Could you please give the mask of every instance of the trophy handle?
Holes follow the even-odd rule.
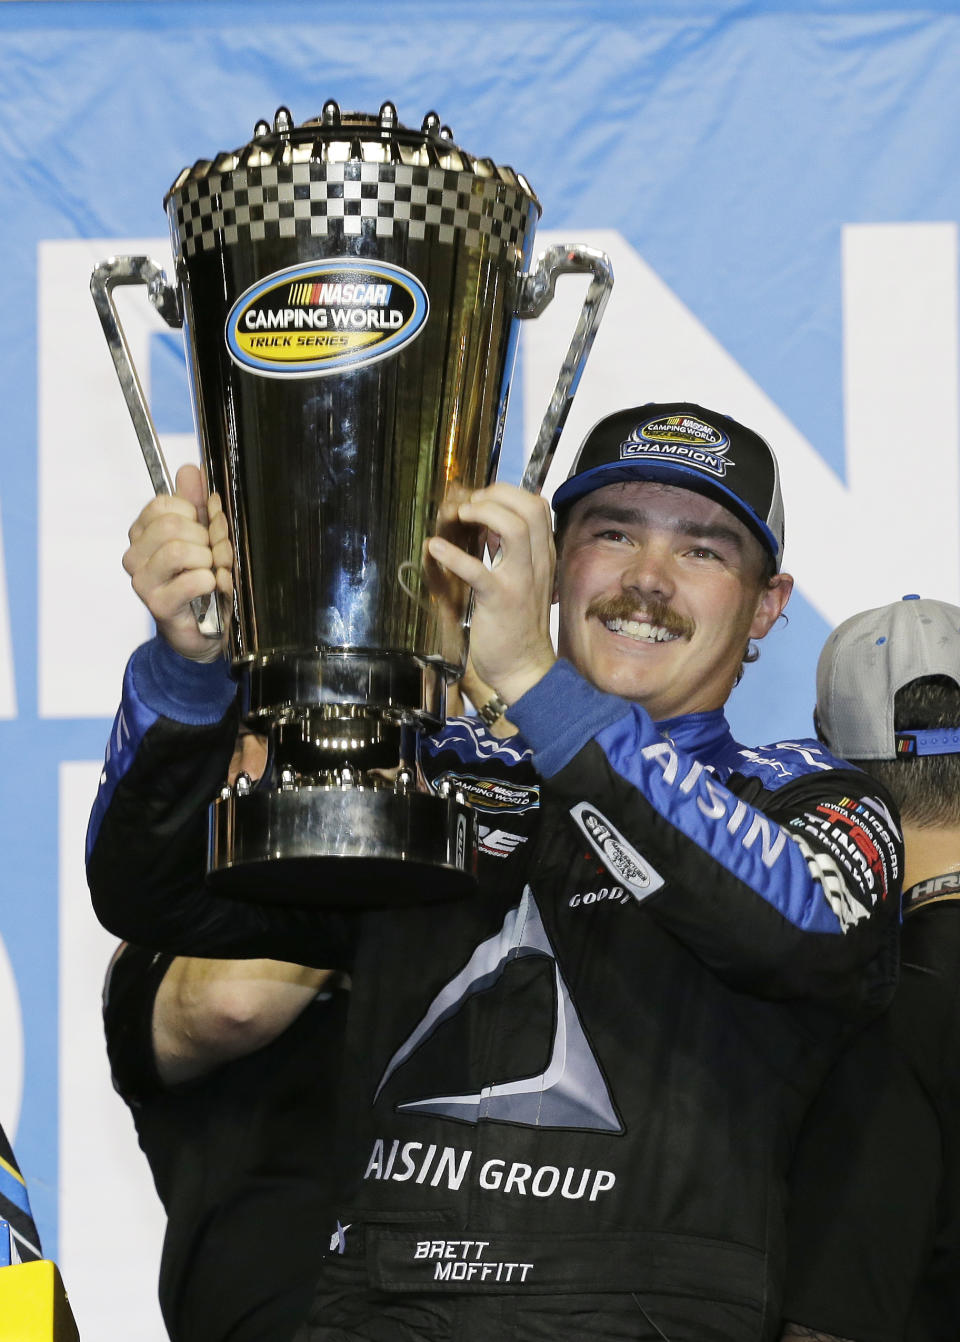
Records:
[[[613,285],[613,269],[609,256],[600,250],[582,244],[557,244],[546,249],[538,258],[535,270],[524,276],[518,313],[519,318],[538,317],[553,298],[557,276],[566,273],[592,273],[592,277],[573,337],[562,365],[550,402],[521,482],[521,488],[537,494],[541,491]]]
[[[168,282],[162,269],[147,256],[110,257],[96,267],[91,275],[90,289],[154,491],[157,496],[173,494],[174,486],[113,298],[113,288],[123,285],[141,285],[147,288],[149,300],[170,328],[182,328],[182,318],[177,292]],[[210,638],[220,638],[224,632],[215,593],[195,598],[191,603],[201,633]]]

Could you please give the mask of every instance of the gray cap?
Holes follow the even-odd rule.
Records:
[[[894,694],[915,679],[944,675],[960,685],[960,607],[911,595],[893,604],[857,614],[838,626],[827,639],[817,667],[817,720],[823,738],[835,755],[854,760],[887,760],[909,756],[960,752],[960,728],[894,731]]]

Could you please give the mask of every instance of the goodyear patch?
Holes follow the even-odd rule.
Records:
[[[447,771],[434,780],[434,787],[444,779],[448,779],[454,787],[463,791],[467,799],[474,808],[481,811],[504,813],[522,813],[539,806],[540,790],[538,785],[525,786],[475,775]]]
[[[278,378],[321,376],[393,356],[421,332],[429,314],[429,298],[416,276],[390,263],[347,257],[339,257],[306,263],[274,272],[246,290],[233,306],[226,321],[225,340],[232,360],[256,375]]]
[[[697,416],[680,414],[655,418],[635,427],[620,446],[620,459],[637,459],[656,457],[706,471],[718,477],[724,477],[728,466],[736,464],[726,455],[730,445],[729,437],[722,431]]]

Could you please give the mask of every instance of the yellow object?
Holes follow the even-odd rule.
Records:
[[[0,1342],[79,1342],[79,1335],[58,1268],[53,1261],[38,1260],[0,1268]]]

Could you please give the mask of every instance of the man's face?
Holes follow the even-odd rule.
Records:
[[[764,558],[761,546],[743,524],[723,506],[693,492],[672,486],[639,481],[606,485],[571,505],[558,561],[559,652],[598,688],[642,704],[655,720],[722,707],[732,689],[749,639],[763,638],[781,612],[792,588],[792,578],[781,573],[767,587],[762,580]]]

